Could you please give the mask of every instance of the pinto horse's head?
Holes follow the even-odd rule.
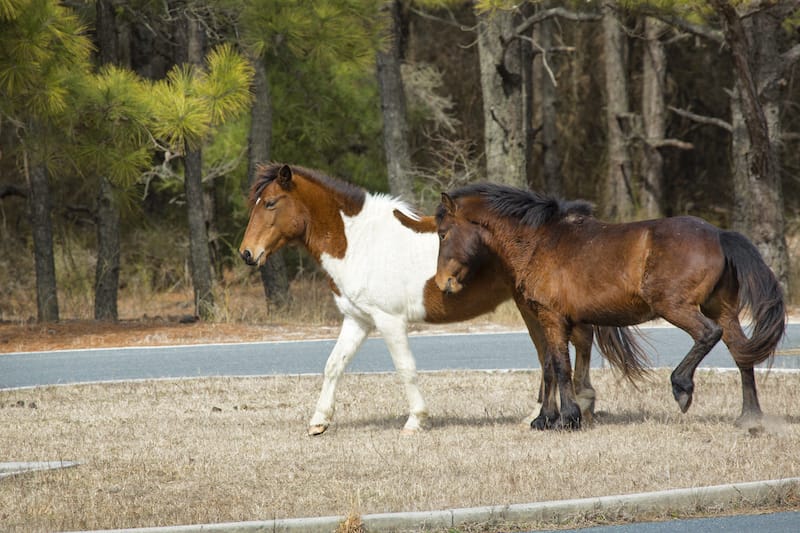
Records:
[[[442,193],[442,200],[436,212],[437,231],[439,236],[439,249],[436,274],[434,280],[440,290],[452,294],[457,293],[463,288],[464,284],[488,257],[488,250],[482,239],[481,226],[467,218],[462,207],[446,193]]]
[[[291,168],[286,164],[275,169],[276,171],[264,176],[254,184],[250,193],[251,209],[249,221],[239,249],[240,256],[249,266],[262,266],[271,254],[290,242],[301,237],[305,230],[305,220],[302,206],[292,193],[296,188]]]

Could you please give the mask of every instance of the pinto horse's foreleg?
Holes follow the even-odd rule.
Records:
[[[334,397],[337,384],[345,369],[356,352],[372,329],[372,325],[356,318],[345,315],[336,343],[328,358],[324,371],[324,377],[322,389],[317,403],[315,412],[309,423],[308,434],[313,436],[322,434],[327,430],[334,413]]]
[[[580,408],[582,416],[586,422],[591,422],[595,408],[595,402],[596,394],[590,380],[591,351],[593,339],[593,334],[592,327],[588,325],[583,324],[574,327],[570,339],[575,348],[575,367],[572,379],[577,402]]]
[[[674,398],[684,414],[692,404],[694,385],[693,379],[696,368],[721,337],[723,332],[722,328],[715,322],[704,315],[694,306],[684,306],[680,307],[674,307],[663,312],[656,310],[666,320],[690,334],[695,344],[671,374],[671,380]]]
[[[401,317],[385,314],[375,317],[376,326],[384,338],[393,361],[398,376],[404,387],[409,405],[410,415],[403,429],[403,433],[412,433],[422,430],[427,422],[428,414],[426,404],[418,387],[416,365],[414,357],[409,347],[406,321]]]

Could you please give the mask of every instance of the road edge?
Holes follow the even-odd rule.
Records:
[[[545,502],[450,509],[437,511],[370,514],[360,516],[367,531],[414,530],[457,527],[478,524],[533,523],[562,524],[585,517],[602,515],[608,518],[693,511],[700,509],[732,507],[742,504],[750,506],[763,506],[784,501],[794,492],[800,492],[800,477],[789,478],[632,494]],[[208,524],[104,530],[97,530],[107,533],[192,533],[196,532],[275,533],[331,533],[346,519],[344,515],[319,517]]]

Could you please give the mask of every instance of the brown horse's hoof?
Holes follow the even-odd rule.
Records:
[[[564,431],[581,430],[581,419],[578,417],[566,417],[562,416],[558,418],[552,428],[559,431]]]
[[[763,420],[763,413],[747,413],[739,416],[734,423],[736,427],[746,430],[749,434],[754,436],[758,435],[764,431]]]
[[[676,400],[680,408],[682,413],[686,413],[691,405],[692,403],[692,395],[686,392],[682,392],[676,395]]]
[[[530,425],[531,429],[540,430],[544,430],[553,429],[557,420],[559,419],[559,415],[556,414],[554,417],[549,417],[543,414],[540,414],[535,418],[531,421]]]
[[[321,435],[328,429],[328,425],[325,425],[322,424],[318,425],[313,425],[308,428],[308,435],[311,436],[317,436]]]

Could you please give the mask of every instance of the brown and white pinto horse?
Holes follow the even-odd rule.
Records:
[[[414,321],[441,323],[465,320],[493,310],[497,305],[511,297],[509,286],[497,264],[484,265],[474,273],[470,288],[457,295],[444,295],[434,284],[438,246],[434,220],[418,217],[408,204],[382,194],[374,195],[350,184],[301,167],[273,164],[263,167],[250,192],[251,214],[239,251],[248,265],[263,265],[269,255],[289,243],[301,244],[317,260],[329,277],[337,305],[344,316],[338,339],[325,365],[323,387],[309,426],[309,435],[321,434],[327,429],[333,416],[335,388],[346,367],[368,334],[376,328],[383,336],[407,395],[411,414],[403,429],[410,431],[420,430],[427,416],[427,408],[417,385],[416,364],[408,345],[407,324]],[[588,327],[574,329],[571,339],[576,348],[576,392],[582,408],[589,411],[595,401],[589,378],[592,330]],[[544,350],[541,328],[527,316],[526,320],[532,340],[542,355]],[[627,332],[609,327],[598,344],[612,344],[626,338]],[[635,375],[639,361],[615,361],[613,353],[608,359],[627,375]]]
[[[469,272],[488,257],[498,260],[515,281],[515,298],[521,311],[542,325],[547,347],[544,366],[545,401],[532,426],[536,428],[580,428],[581,416],[572,392],[567,341],[573,329],[587,323],[628,327],[660,316],[690,334],[695,344],[671,375],[673,394],[683,413],[692,405],[694,372],[701,361],[721,337],[730,351],[741,373],[743,400],[739,425],[758,424],[762,416],[752,367],[771,358],[785,330],[785,309],[782,288],[751,242],[739,233],[723,231],[696,217],[680,217],[612,225],[588,216],[570,216],[569,204],[528,191],[492,184],[475,184],[444,194],[436,215],[440,242],[436,284],[445,292],[457,295],[468,281]],[[739,313],[747,308],[754,324],[748,340],[739,322]],[[560,390],[560,413],[550,394],[557,386]]]

